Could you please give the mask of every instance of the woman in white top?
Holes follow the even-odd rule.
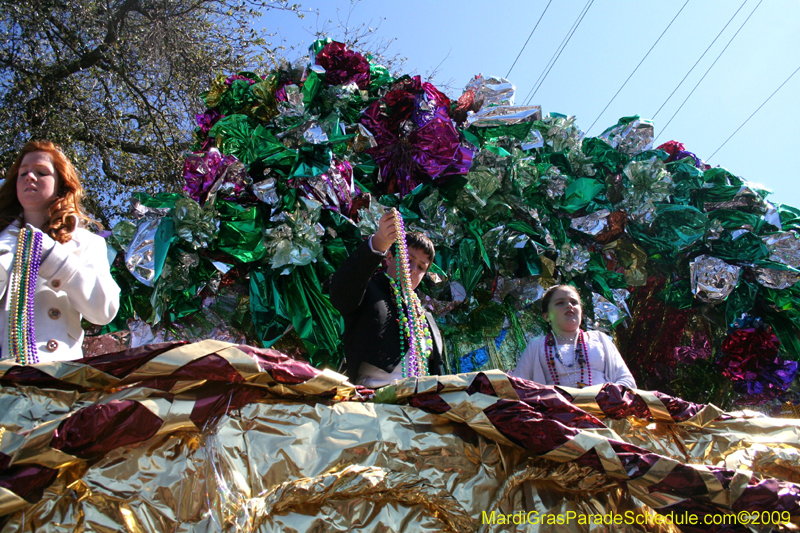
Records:
[[[576,289],[569,285],[558,285],[548,289],[542,299],[543,316],[551,330],[548,334],[533,339],[526,348],[511,375],[547,385],[559,385],[578,388],[610,382],[633,388],[637,387],[634,379],[611,338],[599,331],[581,331],[582,311],[580,297]]]
[[[22,364],[41,362],[74,360],[83,357],[82,344],[84,334],[81,324],[82,317],[97,325],[105,325],[115,318],[119,305],[119,288],[111,276],[105,239],[85,229],[85,225],[94,223],[81,208],[83,190],[77,172],[59,147],[48,141],[35,141],[26,144],[9,170],[0,189],[0,350],[4,359],[11,358]]]

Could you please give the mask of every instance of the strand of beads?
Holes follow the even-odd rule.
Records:
[[[42,237],[41,233],[22,227],[19,233],[15,258],[10,281],[8,326],[10,351],[16,362],[22,364],[30,364],[39,362],[38,354],[36,346],[34,301],[36,288],[36,282],[41,261]]]
[[[592,385],[591,367],[589,362],[588,353],[588,347],[586,343],[583,330],[579,330],[576,346],[575,360],[579,363],[580,377],[576,387],[581,388]],[[560,379],[555,365],[556,357],[565,366],[563,361],[557,353],[555,337],[551,331],[545,339],[545,357],[547,367],[554,385],[560,385]]]
[[[408,350],[402,361],[403,377],[412,377],[428,375],[427,358],[430,352],[430,334],[422,305],[412,287],[404,221],[399,212],[395,212],[396,248],[396,269],[398,280],[392,283],[398,305],[398,315],[400,319],[401,343],[401,351],[405,340],[408,339]],[[402,303],[403,299],[406,303],[405,314]],[[397,288],[393,283],[399,284]]]

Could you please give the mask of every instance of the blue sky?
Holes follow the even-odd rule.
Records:
[[[674,1],[612,0],[553,0],[509,76],[517,89],[517,106],[522,104],[581,12],[591,2],[586,14],[530,103],[541,106],[543,113],[556,112],[577,116],[577,124],[592,137],[616,122],[619,117],[637,114],[654,121],[658,144],[674,138],[714,166],[719,165],[740,176],[774,191],[769,200],[800,207],[800,179],[795,155],[800,139],[797,123],[800,119],[800,72],[793,76],[714,157],[710,157],[741,124],[800,66],[800,0],[678,0]],[[474,74],[505,76],[548,4],[548,0],[462,1],[428,0],[378,1],[317,0],[301,2],[307,18],[299,20],[287,13],[269,11],[263,18],[265,30],[276,34],[273,40],[298,47],[287,54],[290,59],[303,55],[319,30],[326,30],[331,38],[342,39],[342,24],[354,29],[362,24],[376,28],[376,39],[394,39],[387,52],[408,58],[401,72],[435,76],[431,81],[455,98]],[[603,110],[674,18],[674,22],[609,106]],[[716,37],[716,41],[668,101],[668,97]],[[693,94],[683,103],[703,76]]]

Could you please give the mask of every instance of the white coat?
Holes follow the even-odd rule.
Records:
[[[77,228],[72,234],[72,240],[62,245],[44,235],[43,256],[48,246],[53,246],[40,266],[35,293],[35,333],[39,362],[75,360],[83,357],[82,347],[84,332],[81,326],[82,317],[97,325],[105,325],[112,321],[118,311],[120,290],[110,273],[105,240],[83,228]],[[8,314],[9,304],[8,287],[15,256],[20,225],[20,221],[16,221],[0,232],[0,309],[0,344],[3,359],[11,356],[8,339]]]

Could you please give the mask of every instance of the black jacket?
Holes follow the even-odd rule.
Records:
[[[330,287],[331,303],[343,316],[345,327],[343,339],[347,364],[347,373],[352,382],[356,380],[361,363],[365,362],[391,373],[402,360],[397,308],[388,279],[384,274],[374,275],[384,256],[372,251],[368,239],[356,249],[333,275]],[[433,342],[428,368],[431,375],[442,374],[443,339],[432,315],[426,311],[426,315]]]

